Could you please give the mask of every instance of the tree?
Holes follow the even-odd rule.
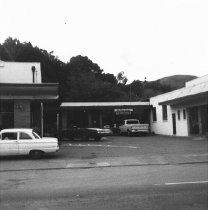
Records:
[[[125,85],[126,84],[128,80],[126,76],[124,76],[124,72],[122,71],[118,73],[117,76],[117,80],[119,84],[121,84]]]
[[[65,81],[63,84],[64,95],[63,97],[65,101],[118,101],[125,100],[126,96],[125,92],[120,89],[117,85],[117,81],[114,75],[110,74],[104,74],[100,67],[96,64],[91,61],[88,57],[79,55],[78,56],[71,58],[70,62],[66,64],[64,72],[65,76],[64,75]]]

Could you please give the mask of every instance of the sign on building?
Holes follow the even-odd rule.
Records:
[[[118,115],[131,115],[131,114],[133,111],[133,109],[114,109],[115,114]]]

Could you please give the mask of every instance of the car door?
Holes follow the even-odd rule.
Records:
[[[1,134],[0,145],[0,155],[17,155],[19,154],[19,150],[18,152],[19,146],[17,136],[17,132],[4,132]]]
[[[36,149],[36,145],[37,147],[36,143],[37,143],[36,139],[31,136],[30,134],[23,131],[20,131],[18,136],[19,148],[19,154],[25,155],[23,154],[29,154],[30,151]]]

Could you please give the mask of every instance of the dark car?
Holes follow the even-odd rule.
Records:
[[[109,136],[113,134],[111,130],[109,129],[91,128],[80,128],[75,126],[73,127],[62,131],[61,136],[62,140],[68,140],[79,139],[86,140],[93,139],[97,141],[99,141],[102,137]]]

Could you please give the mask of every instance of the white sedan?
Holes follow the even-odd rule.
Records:
[[[11,129],[4,129],[0,131],[0,156],[15,155],[30,155],[30,157],[35,158],[41,158],[44,154],[45,153],[57,152],[59,149],[58,140],[55,138],[44,137],[42,138],[31,129],[17,129],[13,128]]]

